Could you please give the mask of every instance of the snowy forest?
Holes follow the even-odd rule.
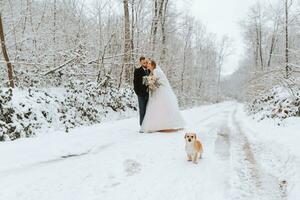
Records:
[[[178,97],[181,107],[191,107],[206,102],[218,102],[228,99],[236,99],[244,101],[253,101],[254,97],[278,87],[287,88],[295,98],[299,97],[299,55],[300,48],[299,33],[300,29],[299,6],[296,1],[280,1],[276,4],[264,6],[258,2],[249,9],[247,16],[241,23],[246,49],[245,56],[241,62],[239,70],[230,76],[222,77],[222,68],[224,61],[234,50],[230,36],[218,39],[214,33],[210,33],[200,21],[188,13],[177,9],[176,2],[167,0],[146,1],[142,0],[121,1],[115,0],[99,0],[90,2],[75,0],[32,1],[28,0],[1,0],[1,24],[2,52],[0,80],[2,97],[1,103],[8,104],[13,92],[4,88],[18,88],[16,95],[28,96],[29,105],[17,101],[19,113],[1,110],[1,115],[7,115],[0,121],[6,129],[1,131],[18,138],[21,134],[30,135],[32,127],[47,123],[49,127],[55,118],[62,117],[61,121],[67,129],[83,122],[90,123],[99,122],[107,112],[107,106],[116,111],[127,109],[136,109],[132,88],[133,70],[139,65],[138,58],[142,55],[154,59],[161,65]],[[50,108],[54,104],[49,101],[56,101],[59,113],[51,113],[52,109],[32,111],[36,108],[30,104],[49,104]],[[18,124],[20,131],[6,124],[17,116],[14,120],[29,121]],[[45,122],[30,123],[39,115]],[[291,115],[297,114],[298,99]],[[72,116],[76,109],[77,116]],[[258,101],[269,97],[262,97]]]
[[[0,199],[66,199],[64,194],[69,194],[70,199],[232,199],[296,200],[300,194],[300,152],[298,147],[300,122],[300,0],[253,1],[238,24],[243,42],[244,51],[239,61],[237,70],[230,74],[224,74],[227,61],[237,52],[235,38],[231,35],[219,36],[187,8],[180,7],[177,0],[0,0],[0,157],[5,164],[0,167],[0,173],[10,185],[19,189],[17,194],[0,180],[0,188],[4,188],[4,192],[0,192]],[[208,174],[201,174],[193,168],[181,184],[171,184],[159,171],[144,173],[153,163],[142,159],[156,160],[163,150],[171,157],[163,155],[157,169],[165,169],[174,183],[185,176],[177,171],[186,172],[186,167],[172,153],[183,154],[179,148],[163,149],[163,145],[175,146],[182,143],[184,130],[168,135],[146,136],[146,142],[138,135],[138,101],[133,84],[135,69],[140,67],[140,56],[155,60],[167,77],[176,95],[188,129],[199,133],[207,152],[199,164]],[[70,177],[77,173],[81,175],[73,180],[67,178],[52,188],[54,192],[45,198],[46,184],[54,184],[60,174],[45,164],[58,165],[61,159],[77,160],[87,160],[85,169],[91,166],[87,172],[78,166],[65,177]],[[21,181],[16,184],[17,177],[11,173],[13,169],[30,169],[31,165],[39,169],[30,186],[31,190]],[[197,172],[197,178],[211,182],[207,186],[196,192],[186,188]],[[94,188],[74,189],[71,184],[80,185],[83,179]],[[145,179],[145,184],[157,185],[153,190],[140,188],[139,179]],[[142,155],[132,153],[140,151],[140,144],[149,152]],[[159,188],[168,187],[176,194],[162,192]],[[108,151],[103,157],[90,161],[102,151]],[[32,176],[29,172],[20,176],[23,181]],[[118,143],[122,149],[114,150],[109,146]],[[132,156],[119,163],[114,162],[127,155]],[[181,0],[187,6],[196,0]],[[111,160],[107,155],[120,154]],[[191,184],[197,188],[200,183],[196,181]],[[39,185],[34,185],[40,180],[46,180]],[[105,163],[96,167],[96,161]],[[65,164],[61,169],[70,170]],[[157,144],[157,149],[153,150],[153,143]],[[213,193],[216,186],[221,190]],[[227,172],[232,176],[228,182]],[[166,170],[175,165],[175,170]],[[127,142],[127,147],[119,138]],[[1,152],[11,152],[2,156]],[[135,142],[127,140],[134,137]],[[19,154],[24,151],[24,158]],[[161,142],[170,139],[169,143]],[[185,188],[188,192],[177,188]],[[136,189],[130,188],[131,183]]]
[[[99,83],[107,76],[114,79],[114,84],[119,88],[126,88],[132,84],[133,70],[138,64],[138,57],[143,55],[156,60],[165,70],[178,94],[184,95],[183,91],[188,88],[192,91],[187,95],[199,100],[199,92],[206,100],[214,100],[216,84],[218,68],[218,63],[225,52],[221,52],[222,44],[218,44],[213,34],[209,33],[201,23],[187,13],[181,13],[175,9],[174,1],[116,1],[110,0],[93,2],[88,6],[85,1],[70,0],[72,1],[4,1],[2,7],[2,20],[6,30],[5,35],[7,50],[10,54],[10,61],[14,67],[14,80],[16,87],[59,87],[71,80],[78,80]],[[7,84],[6,68],[1,68],[3,72],[1,78],[2,85]]]
[[[240,68],[228,79],[234,79],[233,84],[240,82],[243,82],[243,87],[247,88],[247,90],[239,96],[246,100],[276,86],[281,86],[286,87],[295,93],[297,93],[297,85],[299,88],[299,51],[300,47],[299,34],[299,1],[277,1],[277,3],[272,5],[263,6],[258,2],[250,8],[246,19],[241,22],[246,49],[246,56],[240,64]]]
[[[58,116],[62,118],[67,129],[78,124],[99,122],[109,107],[115,111],[120,111],[126,108],[135,109],[136,104],[133,100],[132,84],[134,68],[139,65],[138,58],[142,55],[156,60],[166,73],[183,107],[198,105],[202,102],[214,102],[219,101],[220,75],[222,62],[230,50],[229,44],[230,40],[226,37],[219,43],[214,35],[208,32],[203,24],[187,13],[176,11],[175,3],[167,0],[161,1],[122,1],[107,0],[95,1],[88,4],[84,1],[76,0],[58,1],[2,1],[1,13],[6,50],[9,54],[9,60],[10,66],[6,66],[6,60],[1,58],[1,87],[14,86],[21,90],[22,95],[29,96],[30,103],[51,104],[46,101],[58,101],[63,107],[59,113],[52,113],[48,110],[31,112],[35,107],[27,104],[20,108],[19,118],[29,122],[21,124],[23,134],[29,135],[33,126],[40,126],[42,122],[31,123],[38,114],[48,124]],[[19,131],[13,130],[6,123],[4,132],[19,138]],[[10,95],[8,91],[2,90],[4,102],[8,101]],[[8,115],[3,123],[7,122],[16,115],[8,112],[3,115]],[[75,112],[68,109],[76,110],[77,116],[70,116]],[[56,94],[63,91],[63,95]],[[27,121],[26,115],[30,115]]]

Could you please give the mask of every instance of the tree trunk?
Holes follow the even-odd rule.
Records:
[[[153,57],[155,49],[156,43],[156,38],[158,26],[158,15],[159,11],[157,10],[159,10],[158,5],[158,0],[155,0],[154,3],[154,15],[152,20],[151,31],[151,39],[150,37],[151,43],[151,48],[152,52],[151,53],[152,57]]]
[[[264,64],[262,43],[262,22],[261,11],[261,7],[259,3],[258,5],[258,13],[257,30],[257,39],[258,43],[259,57],[261,70],[264,70]]]
[[[53,40],[52,38],[53,42],[53,67],[56,67],[56,29],[57,27],[56,28],[57,12],[56,14],[57,10],[57,5],[55,4],[57,4],[56,0],[53,0]]]
[[[161,28],[162,40],[161,45],[162,45],[160,61],[163,64],[161,65],[165,65],[166,54],[167,50],[166,43],[166,33],[165,29],[167,8],[168,4],[168,0],[165,0],[163,7],[164,7],[163,10],[162,18],[161,23]]]
[[[260,18],[259,27],[259,47],[260,61],[262,70],[264,70],[264,61],[263,57],[262,42],[262,29],[261,20]]]
[[[289,37],[288,26],[288,22],[289,18],[288,20],[289,15],[288,10],[288,0],[285,0],[285,67],[286,75],[285,75],[287,79],[289,76]]]
[[[135,2],[136,1],[132,0],[131,5],[131,40],[130,38],[131,46],[132,51],[134,48],[134,38],[135,22],[135,17],[134,6]],[[132,56],[133,61],[134,60],[134,56]]]
[[[187,34],[185,38],[185,43],[183,55],[183,63],[182,67],[183,69],[181,75],[181,90],[183,93],[184,89],[184,85],[185,87],[184,83],[185,73],[187,65],[188,56],[187,56],[189,52],[187,51],[190,50],[191,44],[192,27],[190,24],[188,24],[188,29]],[[187,23],[189,23],[187,20],[186,24]]]
[[[9,58],[6,47],[5,42],[4,32],[3,27],[2,19],[2,15],[0,12],[0,38],[2,50],[3,55],[7,65],[8,74],[9,86],[12,88],[14,88],[15,84],[14,86],[13,73],[13,67],[9,59]]]
[[[271,40],[271,44],[270,49],[268,62],[267,66],[270,67],[271,65],[272,58],[273,54],[276,44],[276,37],[278,29],[278,21],[277,21],[278,19],[276,18],[274,23],[274,27]]]
[[[120,80],[119,87],[120,87],[122,83],[122,79],[124,71],[125,71],[125,82],[128,83],[130,82],[130,77],[131,71],[132,71],[130,67],[131,65],[131,53],[132,55],[131,49],[131,45],[130,26],[130,21],[128,0],[123,0],[124,12],[124,51],[123,62],[120,76]]]
[[[218,68],[218,73],[217,88],[217,95],[216,102],[219,103],[220,99],[220,89],[221,75],[221,66],[222,68],[221,63]]]
[[[261,11],[261,7],[259,3],[257,3],[257,5],[254,11],[255,13],[254,20],[255,32],[256,36],[255,41],[256,39],[255,58],[255,62],[256,68],[260,67],[260,70],[264,70],[264,61],[263,56],[262,39],[262,26]]]
[[[255,22],[256,36],[255,40],[256,38],[255,46],[254,55],[255,53],[254,57],[255,55],[255,66],[257,70],[259,66],[259,39],[258,28],[256,20]]]

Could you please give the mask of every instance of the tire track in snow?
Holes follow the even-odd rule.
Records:
[[[224,124],[228,118],[229,113],[227,108],[223,108],[222,110],[212,113],[203,119],[199,118],[189,121],[189,125],[194,131],[203,130],[205,134],[200,134],[201,139],[203,139],[205,151],[203,160],[199,161],[199,165],[194,165],[185,161],[185,153],[182,158],[179,158],[175,155],[180,155],[184,149],[178,147],[177,139],[167,141],[167,148],[172,147],[176,153],[175,154],[171,153],[172,157],[162,155],[164,161],[149,171],[149,164],[136,159],[127,158],[123,164],[125,168],[125,177],[119,179],[119,185],[113,190],[123,190],[130,191],[123,198],[142,199],[149,199],[149,197],[142,195],[151,194],[153,199],[201,199],[202,196],[211,196],[211,199],[222,196],[222,197],[227,196],[230,186],[228,180],[224,175],[224,173],[230,165],[229,159],[220,159],[214,156],[214,149],[222,148],[217,144],[215,142],[220,126]],[[132,189],[129,183],[141,180],[137,177],[141,177],[153,170],[157,172],[143,180],[143,183],[147,185],[151,185],[151,189],[143,189],[143,194],[138,194],[142,189]],[[157,160],[155,155],[162,153],[152,149],[151,151],[151,155],[145,155],[146,160]],[[173,166],[175,163],[178,173],[174,174],[170,170],[170,166]],[[171,194],[167,191],[160,191],[167,185],[171,191],[179,191]],[[219,188],[218,193],[214,194],[209,194],[217,185]],[[210,173],[213,173],[216,178],[211,181],[211,177]],[[219,168],[214,171],[209,165],[214,163],[213,168]],[[104,191],[109,193],[109,199],[114,199],[109,191]],[[183,135],[180,133],[174,133],[177,135]],[[174,135],[174,139],[179,137]],[[143,148],[147,148],[146,143]],[[137,164],[137,161],[143,165]],[[136,177],[130,175],[139,175]],[[168,150],[164,153],[168,154]],[[134,173],[130,173],[133,169]],[[203,182],[207,182],[207,184],[203,184]],[[227,151],[229,154],[229,147]],[[220,175],[221,179],[217,176]]]
[[[232,154],[232,160],[234,163],[232,185],[232,195],[233,199],[237,199],[250,200],[254,199],[257,200],[275,200],[284,199],[280,187],[280,183],[277,178],[270,175],[263,171],[256,159],[252,146],[247,137],[243,131],[237,120],[236,113],[237,107],[231,115],[232,130],[231,128],[232,142],[233,146],[231,150]]]
[[[226,124],[223,124],[218,131],[216,140],[215,141],[215,145],[214,152],[217,156],[219,159],[224,160],[229,160],[230,156],[230,148],[231,144],[230,137],[230,130]]]

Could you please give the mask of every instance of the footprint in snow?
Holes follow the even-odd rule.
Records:
[[[130,159],[126,159],[123,163],[124,169],[127,176],[132,176],[140,172],[141,170],[141,164],[134,160]]]

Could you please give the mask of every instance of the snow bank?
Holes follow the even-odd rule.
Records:
[[[0,140],[13,140],[22,137],[27,137],[36,134],[38,130],[55,130],[64,129],[67,133],[70,128],[83,125],[90,125],[95,123],[99,123],[112,116],[128,115],[136,110],[136,104],[133,92],[131,89],[118,88],[113,84],[113,80],[107,76],[100,83],[77,81],[71,81],[62,88],[44,88],[40,89],[36,88],[16,89],[0,89]]]
[[[272,174],[280,178],[281,183],[280,187],[286,189],[287,198],[285,199],[294,200],[299,199],[300,183],[300,148],[299,144],[300,138],[300,117],[290,117],[282,120],[280,126],[278,126],[278,121],[270,118],[262,120],[258,123],[250,117],[246,115],[246,113],[241,112],[239,115],[240,122],[246,132],[253,145],[256,150],[256,157],[260,158],[260,163],[268,173]]]
[[[300,116],[300,88],[296,87],[292,88],[288,88],[279,86],[277,86],[255,98],[255,100],[249,104],[248,109],[248,113],[254,115],[254,119],[255,118],[259,120],[263,120],[269,118],[277,119],[279,124],[281,124],[281,121],[286,118]]]

